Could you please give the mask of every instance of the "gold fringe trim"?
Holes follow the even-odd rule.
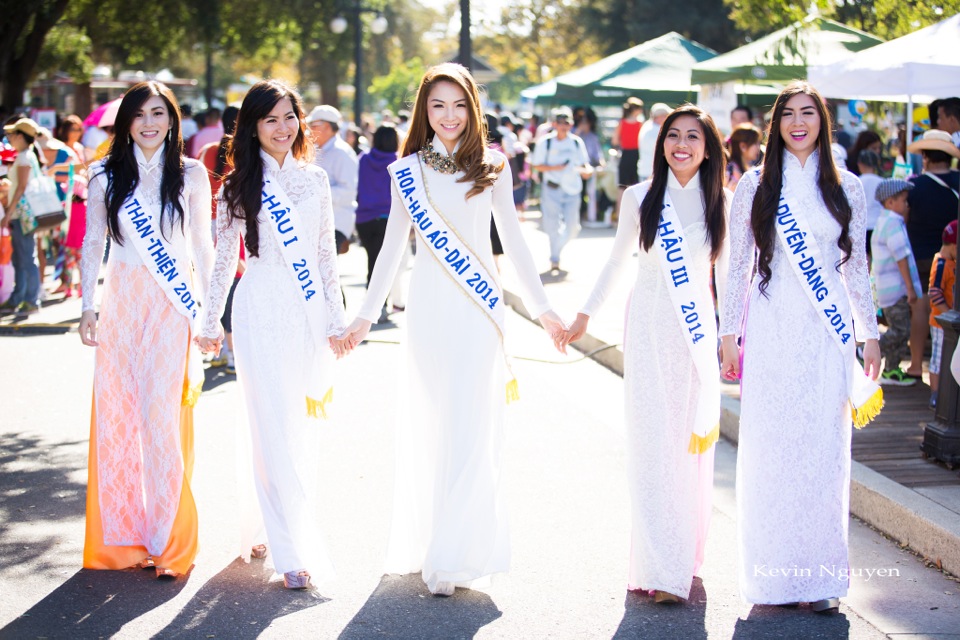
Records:
[[[319,401],[306,395],[307,417],[327,419],[326,404],[332,401],[333,397],[333,389],[331,386],[327,391],[323,398]]]
[[[203,385],[202,382],[191,388],[189,384],[189,380],[185,378],[182,400],[182,405],[191,407],[195,406],[201,394]]]
[[[508,404],[514,401],[518,401],[520,399],[518,383],[517,379],[514,378],[508,382],[506,386],[506,403]]]
[[[871,422],[880,412],[884,406],[884,402],[882,388],[878,388],[868,401],[859,407],[852,406],[852,417],[855,428],[861,429]]]
[[[691,434],[690,441],[688,448],[688,453],[693,454],[702,454],[707,452],[719,440],[719,422],[709,433],[701,437],[694,433]]]

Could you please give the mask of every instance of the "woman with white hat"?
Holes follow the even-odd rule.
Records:
[[[908,146],[908,152],[922,155],[923,173],[910,179],[914,186],[908,197],[911,214],[906,227],[916,261],[921,283],[924,288],[923,294],[913,306],[910,343],[911,351],[911,363],[906,372],[909,376],[920,378],[923,372],[922,362],[925,343],[928,334],[929,298],[926,291],[934,255],[940,249],[942,232],[945,226],[958,217],[958,193],[960,189],[960,172],[951,168],[952,158],[960,158],[960,150],[953,144],[950,133],[932,128]]]

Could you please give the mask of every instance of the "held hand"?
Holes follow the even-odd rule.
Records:
[[[335,355],[337,359],[339,359],[349,354],[353,350],[347,345],[346,341],[334,336],[329,336],[328,341],[331,350]]]
[[[566,354],[566,344],[562,342],[566,332],[566,327],[557,314],[551,310],[544,313],[538,319],[545,330],[550,336],[554,343],[556,348],[562,353]]]
[[[739,352],[735,336],[731,335],[721,337],[720,355],[721,359],[720,372],[722,377],[727,380],[734,381],[739,380],[741,373],[740,369]]]
[[[96,312],[92,310],[82,312],[78,330],[81,340],[84,345],[94,347],[98,346],[97,337],[97,319]]]
[[[372,324],[370,321],[360,318],[356,318],[338,339],[345,345],[348,350],[352,350],[362,342],[368,334]]]
[[[219,353],[221,346],[221,338],[213,338],[202,336],[197,336],[194,340],[200,351],[205,354],[213,353],[214,354]]]
[[[566,332],[564,339],[564,346],[572,342],[575,342],[579,340],[585,335],[590,317],[587,315],[582,313],[578,313],[577,317]]]
[[[872,380],[876,381],[880,373],[881,355],[878,339],[867,339],[863,349],[864,371]]]

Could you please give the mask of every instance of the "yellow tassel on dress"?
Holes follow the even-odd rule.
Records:
[[[688,448],[688,453],[693,454],[701,454],[705,453],[718,441],[720,433],[719,430],[719,424],[717,424],[709,433],[701,437],[694,433],[691,436]]]
[[[515,377],[507,383],[506,388],[506,400],[507,404],[520,399],[519,392],[518,383]]]
[[[307,396],[306,399],[308,417],[328,419],[328,416],[325,408],[327,403],[332,401],[333,395],[333,390],[331,386],[321,400],[317,400]]]
[[[864,427],[872,421],[880,412],[884,406],[884,402],[882,389],[878,387],[871,397],[864,404],[859,407],[852,406],[852,417],[855,428],[860,429]]]
[[[182,402],[182,406],[194,407],[196,404],[201,394],[203,383],[201,383],[191,388],[189,384],[189,380],[185,378]]]

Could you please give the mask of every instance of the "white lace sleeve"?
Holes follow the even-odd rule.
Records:
[[[523,238],[513,198],[513,186],[511,170],[505,166],[493,186],[492,199],[492,209],[495,222],[505,253],[514,265],[518,278],[524,302],[533,319],[552,309],[536,268],[532,255]]]
[[[852,211],[852,217],[849,229],[849,237],[852,243],[852,252],[849,260],[841,266],[841,271],[851,303],[854,320],[855,339],[860,342],[869,339],[879,339],[879,334],[876,319],[876,312],[871,289],[865,249],[866,219],[866,200],[862,184],[853,174],[843,173],[843,188]]]
[[[346,327],[345,314],[338,270],[334,217],[330,184],[327,174],[321,170],[314,173],[320,182],[320,198],[321,202],[319,239],[317,248],[318,254],[318,266],[323,285],[325,299],[327,306],[328,317],[327,336],[340,336]]]
[[[218,338],[221,334],[220,318],[223,314],[228,294],[236,273],[239,256],[240,231],[242,222],[229,215],[225,201],[219,201],[217,218],[217,237],[215,257],[211,276],[206,291],[203,320],[201,325],[200,336],[212,338]]]
[[[391,179],[391,188],[392,194],[391,207],[381,251],[377,259],[363,304],[357,316],[365,320],[376,323],[380,316],[381,308],[391,288],[408,240],[411,227],[411,222],[403,207],[402,201]]]
[[[748,172],[738,182],[731,209],[728,232],[730,240],[729,257],[726,281],[726,291],[721,304],[721,320],[719,330],[719,336],[740,334],[743,315],[748,293],[748,289],[754,268],[755,242],[751,225],[751,214],[758,178],[754,172]]]
[[[624,265],[628,262],[633,250],[639,246],[640,217],[639,206],[650,184],[645,182],[627,190],[622,196],[620,214],[616,235],[610,256],[600,274],[589,297],[580,312],[591,317],[599,310],[607,296],[614,287],[622,273]]]
[[[106,240],[107,226],[107,218],[105,202],[105,193],[102,182],[96,175],[102,171],[102,167],[99,163],[92,166],[90,171],[91,179],[89,183],[86,217],[86,228],[83,242],[80,263],[82,292],[82,311],[94,310],[95,297],[100,268],[103,260]]]
[[[190,233],[190,247],[193,263],[196,273],[197,294],[201,301],[205,301],[214,261],[214,246],[210,231],[211,209],[211,190],[206,168],[198,162],[187,164],[185,177],[188,187],[187,211]]]
[[[720,252],[714,264],[714,271],[716,287],[717,311],[717,317],[721,316],[729,278],[730,238],[730,210],[733,199],[733,192],[724,187],[724,204],[725,226],[726,230]]]

